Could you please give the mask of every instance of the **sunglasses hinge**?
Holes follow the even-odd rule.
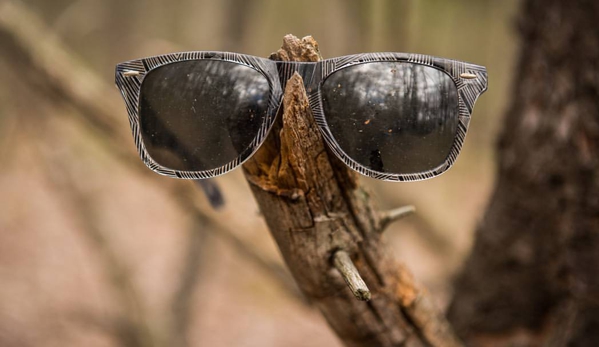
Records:
[[[470,73],[464,73],[460,74],[460,77],[464,79],[476,79],[477,77],[477,75]]]
[[[140,72],[138,71],[130,70],[126,70],[122,72],[122,73],[124,77],[128,77],[139,76],[140,74]]]

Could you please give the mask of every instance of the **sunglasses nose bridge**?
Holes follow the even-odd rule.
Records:
[[[308,93],[312,92],[313,87],[316,68],[319,64],[315,62],[293,62],[277,61],[277,68],[282,89],[285,90],[286,85],[288,80],[297,72],[302,78],[304,83],[304,86]]]

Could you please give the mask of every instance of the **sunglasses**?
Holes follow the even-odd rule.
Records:
[[[157,173],[177,178],[202,179],[221,175],[239,166],[259,149],[274,123],[280,107],[286,82],[296,72],[302,76],[315,120],[325,141],[336,156],[351,168],[366,176],[389,181],[413,181],[432,178],[448,170],[457,158],[464,140],[475,101],[487,88],[487,75],[485,67],[458,61],[422,55],[401,53],[373,53],[353,55],[313,62],[281,62],[243,54],[204,51],[170,54],[125,62],[116,66],[116,83],[125,101],[137,149],[144,163]]]

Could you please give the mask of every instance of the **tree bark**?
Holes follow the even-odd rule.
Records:
[[[328,152],[311,113],[302,79],[297,73],[287,83],[284,96],[283,115],[259,151],[243,166],[247,179],[273,236],[296,281],[306,297],[320,309],[330,325],[347,346],[460,346],[461,342],[456,338],[444,317],[431,303],[425,292],[416,286],[409,271],[392,258],[381,239],[382,224],[387,224],[389,213],[379,214],[368,193],[360,186],[355,174]],[[288,34],[282,48],[270,57],[274,59],[300,61],[317,61],[320,56],[316,42],[310,36],[301,40]]]
[[[474,345],[510,345],[517,340],[524,346],[599,346],[599,24],[599,2],[591,0],[526,0],[519,25],[522,45],[511,105],[498,146],[499,165],[498,182],[485,217],[477,232],[473,252],[456,284],[456,295],[450,309],[450,318],[461,336]]]

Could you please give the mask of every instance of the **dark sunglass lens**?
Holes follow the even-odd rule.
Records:
[[[148,153],[156,163],[170,169],[188,171],[202,171],[218,168],[225,165],[251,150],[250,146],[267,118],[270,89],[268,81],[263,74],[248,66],[230,62],[213,60],[199,60],[173,63],[155,69],[148,73],[141,86],[140,103],[140,118],[142,138]]]
[[[344,152],[351,158],[367,168],[381,173],[410,174],[423,172],[434,169],[444,163],[450,152],[456,135],[458,123],[458,96],[456,87],[453,81],[446,73],[431,67],[409,63],[393,62],[373,62],[347,67],[334,73],[327,78],[321,87],[325,117],[334,138]]]

